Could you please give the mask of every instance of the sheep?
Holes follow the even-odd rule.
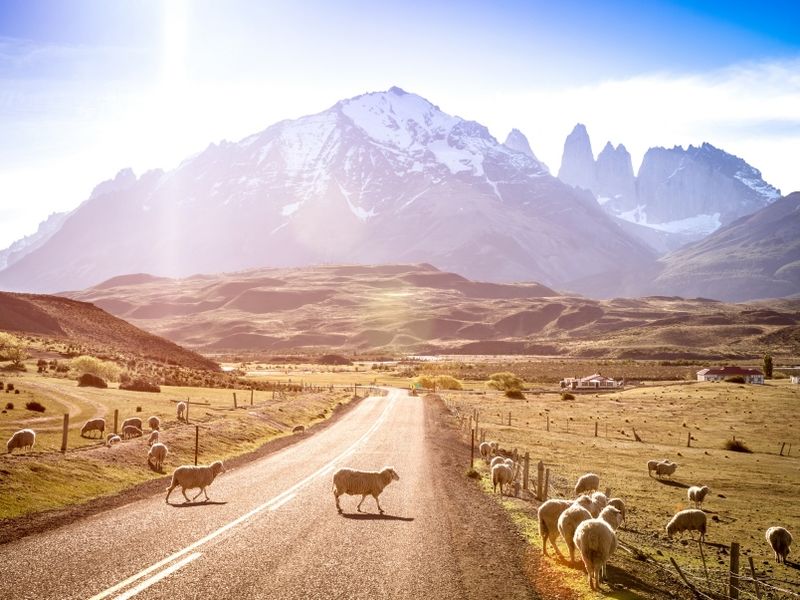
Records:
[[[493,454],[493,448],[489,442],[482,442],[479,446],[479,451],[481,456],[484,460],[488,461],[490,456]]]
[[[608,500],[607,506],[612,506],[620,512],[621,516],[621,522],[624,522],[626,517],[626,507],[624,501],[620,498],[616,497]]]
[[[151,446],[159,441],[160,436],[160,432],[157,430],[153,430],[150,434],[148,440],[148,445]]]
[[[597,491],[590,496],[591,500],[591,506],[587,507],[593,518],[598,518],[602,510],[606,507],[608,500],[606,495],[602,492]]]
[[[591,589],[597,591],[608,559],[615,550],[617,545],[614,523],[618,523],[621,516],[615,507],[606,507],[601,514],[603,518],[590,519],[580,522],[574,532],[573,543],[579,550],[586,569],[588,582]]]
[[[133,426],[141,430],[143,430],[142,419],[138,417],[130,417],[132,418],[125,419],[122,424],[121,429],[123,432],[126,426]]]
[[[790,546],[793,540],[791,533],[783,527],[774,526],[767,529],[765,537],[774,552],[776,562],[786,564],[786,559],[790,551]]]
[[[380,514],[385,514],[379,503],[379,496],[385,488],[393,481],[400,481],[399,476],[393,467],[387,466],[380,471],[363,471],[347,468],[339,468],[333,476],[333,492],[337,510],[341,515],[342,511],[338,497],[344,494],[351,495],[362,495],[361,500],[357,506],[357,511],[362,513],[361,506],[367,495],[371,495],[375,500]]]
[[[205,494],[206,501],[210,501],[206,489],[214,480],[219,474],[225,471],[222,461],[217,461],[209,465],[183,465],[174,470],[170,486],[167,490],[167,495],[164,501],[169,504],[169,498],[171,493],[175,487],[180,486],[187,503],[195,500],[201,493]],[[198,488],[201,490],[191,501],[186,494],[186,490]]]
[[[138,437],[142,436],[142,430],[132,425],[127,425],[122,428],[122,435],[123,439],[129,439],[133,437]]]
[[[606,522],[615,532],[620,527],[623,517],[623,516],[620,510],[613,506],[605,506],[597,518]]]
[[[160,421],[159,417],[155,416],[152,416],[148,418],[148,426],[149,426],[151,430],[159,430],[160,428]]]
[[[556,552],[560,557],[564,558],[555,542],[559,534],[558,527],[558,520],[561,514],[573,503],[568,500],[552,499],[546,501],[539,506],[538,511],[538,516],[539,532],[542,538],[542,554],[547,556],[547,542],[549,541]]]
[[[113,445],[122,441],[120,435],[110,434],[109,435],[105,444],[109,447]]]
[[[15,432],[7,442],[7,452],[10,453],[17,448],[22,449],[26,448],[30,449],[34,446],[36,434],[32,429],[23,429]]]
[[[600,477],[593,473],[588,473],[579,478],[574,489],[574,494],[577,496],[587,491],[599,490]]]
[[[497,464],[504,464],[506,459],[502,456],[496,456],[491,459],[491,461],[489,465],[490,470]]]
[[[93,431],[99,431],[101,439],[104,433],[105,427],[105,419],[101,418],[87,420],[86,422],[82,427],[80,433],[81,437],[86,437],[86,434]]]
[[[651,478],[652,476],[652,472],[656,470],[657,465],[662,461],[654,459],[655,460],[648,460],[647,464],[648,470],[648,474]]]
[[[152,463],[156,469],[156,470],[161,471],[164,460],[168,454],[168,450],[166,445],[162,443],[156,443],[150,447],[148,454],[148,463]]]
[[[677,533],[685,531],[698,531],[700,534],[700,541],[703,541],[706,533],[707,525],[706,515],[703,511],[696,509],[685,509],[675,514],[666,526],[666,534],[670,537]]]
[[[186,413],[187,405],[185,402],[181,401],[176,406],[176,417],[178,421],[186,420],[185,413]]]
[[[570,553],[570,562],[574,564],[575,560],[574,552],[575,554],[574,534],[576,529],[581,522],[592,518],[590,512],[576,501],[563,511],[559,517],[558,522],[558,530],[566,543]]]
[[[689,502],[693,502],[696,508],[700,508],[700,506],[703,502],[706,496],[710,490],[707,486],[691,486],[687,491],[687,495]]]
[[[677,464],[668,460],[660,461],[656,466],[656,474],[659,479],[664,475],[670,476],[674,473],[678,466]]]
[[[492,474],[493,490],[496,493],[499,484],[501,497],[503,496],[503,485],[512,483],[514,476],[512,469],[504,462],[494,466],[491,471]]]

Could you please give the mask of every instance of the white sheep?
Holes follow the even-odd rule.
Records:
[[[689,502],[694,503],[695,508],[700,508],[700,506],[703,502],[706,496],[710,490],[707,486],[690,486],[687,491],[687,495]]]
[[[660,478],[665,475],[670,476],[675,472],[678,466],[677,464],[668,460],[664,460],[659,462],[656,466],[656,475]]]
[[[512,469],[504,462],[494,466],[491,471],[492,475],[493,490],[496,494],[498,486],[500,487],[500,493],[503,497],[503,485],[512,483],[514,476]]]
[[[550,499],[541,504],[538,509],[538,518],[539,532],[542,538],[542,554],[547,556],[547,543],[549,542],[560,557],[564,558],[555,542],[559,534],[558,527],[558,520],[560,516],[572,503],[570,500]]]
[[[82,427],[80,433],[81,437],[85,437],[87,433],[94,431],[99,431],[101,439],[104,433],[105,427],[105,419],[101,418],[87,420],[86,422]]]
[[[26,448],[30,449],[34,446],[36,434],[32,429],[23,429],[15,432],[7,442],[7,452],[11,454],[14,449],[22,449]]]
[[[618,510],[613,507],[606,507],[601,513],[601,517],[585,520],[578,524],[573,537],[573,543],[578,549],[586,569],[588,582],[592,590],[597,590],[608,560],[615,550],[617,545],[615,530],[615,525],[618,526],[621,516]]]
[[[489,468],[490,470],[497,464],[501,464],[505,463],[506,459],[502,456],[496,456],[491,459],[491,460],[489,464]]]
[[[648,460],[647,464],[648,470],[648,474],[651,478],[652,476],[652,472],[656,470],[657,466],[663,460],[659,460],[655,459],[653,460]]]
[[[591,505],[588,509],[592,515],[593,518],[598,518],[601,512],[606,506],[608,502],[607,496],[603,492],[597,491],[590,496],[591,500]]]
[[[620,512],[621,516],[621,522],[624,522],[626,517],[626,506],[624,502],[621,498],[616,497],[608,500],[607,506],[612,506]]]
[[[143,430],[142,419],[138,417],[130,417],[132,418],[125,419],[122,424],[121,428],[122,432],[126,426],[133,426],[141,430]]]
[[[157,430],[153,430],[150,434],[148,440],[148,445],[151,446],[159,441],[160,436],[160,432]]]
[[[159,430],[160,428],[160,421],[159,417],[155,416],[152,416],[148,418],[148,426],[149,426],[151,430]]]
[[[106,446],[110,447],[111,446],[122,441],[121,437],[119,435],[113,434],[109,434],[108,438],[107,436]]]
[[[185,420],[185,413],[187,408],[187,404],[182,401],[177,403],[176,408],[176,417],[178,421]]]
[[[484,460],[488,461],[493,452],[493,450],[490,442],[482,442],[479,446],[479,451],[481,456]]]
[[[696,509],[687,509],[677,512],[668,523],[666,527],[666,534],[670,537],[677,533],[688,531],[698,531],[700,534],[700,541],[703,542],[707,528],[707,522],[706,515],[703,511]]]
[[[202,493],[205,494],[206,501],[210,500],[207,494],[206,489],[214,480],[219,474],[225,471],[222,461],[217,461],[209,465],[184,465],[177,468],[173,472],[171,484],[167,491],[165,502],[169,503],[169,498],[172,491],[175,487],[180,486],[187,503],[193,501]],[[197,489],[201,490],[191,501],[186,494],[186,489]]]
[[[775,556],[775,560],[779,563],[786,563],[786,559],[790,551],[790,546],[793,540],[791,533],[785,527],[774,526],[767,529],[765,536],[767,540],[774,552]]]
[[[148,454],[148,463],[152,463],[156,470],[161,471],[163,466],[163,463],[168,453],[168,450],[166,445],[162,443],[156,443],[150,447]]]
[[[357,511],[362,513],[361,506],[367,495],[371,495],[375,500],[380,514],[385,514],[379,503],[379,496],[385,488],[393,481],[399,481],[399,476],[393,467],[386,466],[380,471],[363,471],[347,468],[341,468],[333,475],[333,492],[337,510],[340,514],[343,512],[339,502],[339,495],[362,495],[361,500],[357,506]]]
[[[577,496],[585,492],[590,491],[599,490],[599,484],[600,480],[599,476],[593,473],[587,473],[579,478],[574,489],[574,494]]]
[[[592,518],[590,512],[583,506],[575,501],[560,514],[558,521],[558,530],[566,543],[570,553],[570,562],[574,563],[575,559],[574,552],[575,554],[574,533],[580,523],[584,521]]]
[[[129,439],[133,437],[138,437],[142,436],[142,429],[138,428],[133,425],[127,425],[122,428],[122,435],[123,439]]]

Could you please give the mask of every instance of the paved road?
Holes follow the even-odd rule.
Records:
[[[422,400],[394,390],[386,397],[366,398],[336,424],[287,449],[222,474],[208,490],[214,504],[168,506],[160,495],[93,516],[56,530],[0,546],[0,598],[28,599],[123,598],[405,598],[455,599],[476,595],[466,582],[476,574],[466,573],[453,535],[464,536],[437,484],[437,462],[430,459],[430,444],[425,443],[426,418]],[[354,512],[360,497],[342,496],[344,516],[337,515],[331,490],[332,470],[344,466],[374,469],[393,464],[402,479],[386,488],[380,499],[386,515],[379,516],[371,497],[363,503],[368,515]],[[176,490],[171,499],[177,503],[184,500]]]

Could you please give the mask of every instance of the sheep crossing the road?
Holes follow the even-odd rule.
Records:
[[[380,471],[363,471],[347,468],[338,469],[333,477],[333,492],[337,509],[339,513],[343,512],[339,502],[339,496],[344,494],[351,495],[361,495],[362,497],[357,507],[358,512],[362,512],[360,507],[367,495],[371,495],[375,500],[380,514],[384,514],[378,499],[384,488],[394,481],[399,481],[399,476],[393,467],[385,467]]]

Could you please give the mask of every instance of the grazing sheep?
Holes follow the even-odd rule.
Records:
[[[122,428],[122,435],[123,439],[129,439],[133,437],[138,437],[142,436],[142,430],[132,425],[127,425]]]
[[[664,475],[670,476],[674,473],[677,468],[677,464],[668,460],[664,460],[659,462],[656,466],[655,472],[659,479]]]
[[[574,564],[575,560],[574,552],[575,554],[574,534],[579,524],[584,521],[592,518],[590,513],[587,509],[574,501],[572,505],[565,509],[558,518],[558,530],[566,543],[570,553],[570,562]]]
[[[666,534],[670,537],[677,533],[688,531],[698,531],[700,534],[700,541],[703,541],[706,533],[707,525],[706,515],[703,511],[695,509],[686,509],[676,513],[666,526]]]
[[[503,496],[503,485],[512,483],[514,476],[512,469],[504,462],[494,466],[491,471],[492,474],[493,490],[496,493],[499,484],[501,497]]]
[[[599,476],[593,473],[588,473],[579,478],[574,489],[574,494],[577,496],[585,492],[599,490],[599,484],[600,480]]]
[[[156,443],[159,442],[160,434],[159,430],[155,430],[150,433],[148,440],[148,445],[151,446]]]
[[[624,501],[620,498],[615,497],[608,500],[607,506],[612,506],[618,510],[621,514],[621,522],[624,522],[626,517],[626,507]]]
[[[333,492],[337,510],[340,514],[343,512],[339,502],[339,496],[344,494],[351,495],[362,495],[361,500],[357,506],[357,511],[362,513],[361,506],[367,495],[371,495],[375,500],[380,514],[385,514],[379,503],[379,496],[385,488],[393,481],[399,481],[399,476],[393,467],[386,466],[380,471],[363,471],[347,468],[338,469],[333,477]]]
[[[22,449],[26,448],[30,449],[34,446],[36,434],[32,429],[22,429],[15,432],[7,442],[7,452],[11,454],[14,449]]]
[[[579,550],[586,569],[588,582],[591,589],[597,591],[606,563],[615,550],[617,545],[616,535],[613,527],[604,519],[598,518],[585,520],[578,524],[573,537],[573,543]],[[608,519],[615,520],[620,517],[619,512],[614,507],[607,507],[604,511]]]
[[[113,445],[122,441],[121,437],[118,435],[113,434],[109,434],[108,439],[107,437],[106,445],[109,447]]]
[[[653,460],[648,460],[647,464],[648,470],[648,474],[651,478],[652,476],[652,472],[656,470],[658,464],[667,459],[659,460],[655,459]]]
[[[693,486],[687,489],[687,495],[689,502],[693,502],[696,508],[700,508],[700,506],[703,502],[706,496],[710,490],[707,486]]]
[[[160,428],[160,421],[159,417],[155,416],[152,416],[148,418],[148,426],[149,426],[151,430],[159,430]]]
[[[590,496],[591,500],[591,506],[587,507],[593,518],[598,518],[602,510],[606,507],[608,500],[606,495],[602,492],[597,491]]]
[[[551,499],[540,505],[538,509],[538,516],[539,532],[542,538],[542,554],[547,555],[546,549],[548,540],[559,556],[564,558],[555,542],[559,534],[558,527],[558,520],[561,514],[573,503],[569,500]]]
[[[479,446],[479,450],[480,454],[483,459],[488,461],[493,452],[492,445],[488,442],[482,442]]]
[[[489,464],[489,469],[491,470],[495,465],[500,464],[504,464],[506,459],[502,456],[496,456],[491,459],[491,461]]]
[[[130,417],[132,418],[125,419],[122,424],[121,429],[123,432],[126,426],[133,426],[141,430],[143,430],[142,419],[138,417]]]
[[[775,560],[779,563],[786,563],[786,559],[790,551],[790,546],[793,540],[791,533],[783,527],[774,526],[767,529],[765,537],[773,550],[775,555]]]
[[[201,493],[205,494],[206,501],[210,500],[207,494],[206,489],[220,473],[225,471],[222,461],[217,461],[209,465],[186,465],[176,468],[172,476],[171,484],[167,491],[165,502],[169,503],[169,498],[172,491],[175,487],[180,486],[183,494],[187,502],[194,501]],[[186,489],[196,489],[196,487],[201,490],[191,501],[186,494]]]
[[[148,453],[148,462],[153,464],[157,471],[162,470],[163,463],[168,453],[168,450],[166,445],[162,443],[155,443],[150,449]]]
[[[605,521],[615,532],[620,527],[623,517],[623,516],[620,510],[613,506],[605,506],[597,518]]]
[[[178,421],[185,420],[185,413],[187,408],[187,404],[181,400],[176,406],[176,417]]]
[[[494,454],[498,453],[499,449],[499,442],[495,441],[490,441],[489,443],[491,447],[492,451],[493,455]]]
[[[97,418],[95,419],[90,419],[82,426],[80,434],[82,437],[86,437],[86,434],[93,431],[99,431],[101,439],[104,433],[105,427],[105,419],[101,418]]]
[[[584,494],[572,501],[577,504],[590,511],[593,505],[591,497],[588,495]]]

